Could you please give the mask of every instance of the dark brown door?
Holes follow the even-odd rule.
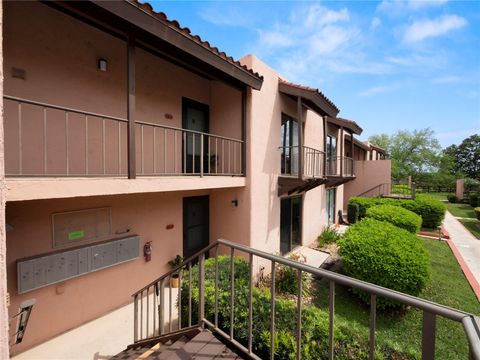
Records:
[[[198,196],[194,197],[187,197],[183,199],[183,257],[185,258],[194,254],[209,245],[209,196]]]

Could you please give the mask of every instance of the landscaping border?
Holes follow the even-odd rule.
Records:
[[[446,240],[448,244],[459,264],[472,289],[480,303],[480,285],[469,268],[456,246],[450,238]]]

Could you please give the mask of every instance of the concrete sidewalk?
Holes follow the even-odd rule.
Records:
[[[444,227],[450,236],[450,240],[456,248],[463,259],[465,264],[472,274],[477,283],[476,286],[480,285],[480,240],[474,237],[451,213],[447,211],[445,216]],[[475,285],[471,283],[473,288]]]

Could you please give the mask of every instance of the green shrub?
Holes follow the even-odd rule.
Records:
[[[410,186],[406,184],[395,184],[397,185],[392,185],[391,189],[391,193],[394,194],[408,194],[412,192],[411,186]]]
[[[280,264],[276,266],[275,281],[275,285],[278,292],[285,294],[296,295],[298,290],[298,270],[289,266]],[[304,272],[302,274],[302,294],[305,296],[309,295],[309,291],[311,279],[311,274]],[[302,259],[299,255],[293,254],[289,257],[293,260],[303,263],[306,262],[304,258]]]
[[[447,194],[447,199],[449,203],[456,203],[458,202],[458,198],[457,196],[453,194],[449,194],[448,196]]]
[[[339,253],[343,260],[345,273],[352,277],[388,288],[416,296],[424,289],[430,277],[429,260],[428,255],[421,241],[414,235],[389,223],[367,218],[352,226],[347,230],[345,236],[338,242],[340,249]],[[386,299],[380,298],[377,303],[379,307],[386,308],[398,307],[398,304]],[[371,297],[365,293],[356,291],[362,300],[368,303]]]
[[[406,209],[411,211],[421,216],[422,218],[422,226],[428,228],[435,228],[441,225],[445,215],[446,209],[445,205],[440,201],[428,195],[422,194],[418,194],[413,202],[408,200],[403,200],[401,206]]]
[[[416,233],[420,230],[422,222],[422,218],[418,215],[410,211],[400,207],[391,205],[377,205],[372,207],[367,210],[367,218],[373,218],[380,221],[385,221],[390,223],[396,226],[404,229],[412,233]]]
[[[366,215],[367,209],[376,205],[390,205],[399,206],[411,211],[421,216],[422,218],[422,226],[429,228],[435,228],[440,225],[444,217],[446,209],[445,205],[440,201],[426,194],[418,194],[414,200],[383,198],[378,197],[370,198],[354,197],[350,199],[350,202],[358,204],[360,209],[359,214],[359,219],[363,219]]]
[[[314,306],[302,305],[302,330],[301,337],[302,341],[301,358],[305,360],[328,359],[329,339],[329,312]],[[275,359],[282,360],[296,359],[296,318],[297,310],[296,301],[282,298],[277,294],[275,301]],[[366,329],[351,321],[336,314],[334,325],[334,345],[336,359],[368,359],[368,333]],[[252,300],[253,316],[253,352],[263,359],[269,358],[270,347],[271,295],[269,290],[253,288]],[[243,258],[235,258],[234,338],[246,347],[248,343],[248,285],[249,281],[248,264]],[[230,320],[230,287],[229,280],[230,274],[229,257],[221,256],[218,261],[219,269],[218,304],[218,320],[219,328],[228,333]],[[215,316],[214,312],[215,306],[214,259],[206,259],[205,264],[205,318],[213,322]],[[198,322],[198,264],[192,267],[192,325]],[[182,326],[188,326],[188,281],[183,281],[181,294],[182,308]],[[415,357],[419,354],[403,354],[386,344],[381,351],[388,355],[392,354],[397,355],[399,359]],[[188,279],[188,270],[183,273],[183,279]],[[379,352],[377,358],[384,358]]]
[[[321,247],[328,244],[335,243],[340,239],[340,237],[338,233],[331,227],[327,226],[325,227],[324,227],[321,233],[318,238],[318,242],[320,247]]]
[[[368,208],[375,205],[378,198],[357,197],[353,197],[349,199],[349,204],[356,204],[359,208],[358,216],[358,220],[362,219],[366,216],[366,212]]]
[[[348,206],[347,211],[347,215],[348,221],[351,225],[352,224],[356,223],[359,219],[359,205],[356,203],[349,203]]]
[[[475,207],[477,206],[479,198],[479,195],[477,194],[470,194],[469,198],[469,202],[470,206]]]
[[[475,209],[474,207],[474,211],[478,220],[480,220],[480,207],[476,207]]]

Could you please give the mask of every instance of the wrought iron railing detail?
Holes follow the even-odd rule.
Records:
[[[296,358],[301,359],[302,339],[301,335],[302,289],[302,274],[307,273],[325,279],[329,285],[329,358],[334,359],[334,329],[335,295],[336,286],[341,285],[366,292],[371,296],[369,330],[369,358],[374,359],[376,344],[377,297],[382,297],[422,311],[423,315],[422,340],[422,360],[434,359],[436,330],[434,325],[438,317],[461,323],[463,325],[468,342],[471,359],[480,360],[480,320],[470,314],[359,280],[261,251],[225,240],[217,240],[204,249],[187,259],[181,264],[133,294],[134,302],[134,339],[135,343],[154,339],[169,332],[176,332],[194,327],[206,327],[214,331],[226,340],[254,359],[261,359],[254,351],[252,332],[253,316],[253,300],[254,274],[253,269],[256,259],[270,264],[271,274],[270,290],[271,294],[270,345],[270,359],[274,359],[275,349],[275,279],[276,267],[280,265],[296,269],[298,277],[296,329]],[[235,301],[234,283],[235,277],[234,256],[240,254],[249,259],[249,268],[250,274],[247,305],[248,316],[246,322],[248,341],[242,344],[235,337],[234,330],[235,326],[233,314],[236,307],[241,305]],[[223,254],[230,254],[230,282],[229,305],[230,309],[229,330],[221,329],[218,318],[219,308],[218,294],[219,290],[219,270],[218,263],[219,247]],[[180,278],[180,282],[188,281],[188,300],[187,304],[188,322],[179,320],[173,328],[174,319],[172,315],[173,287],[168,287],[169,297],[165,298],[165,284],[170,284],[171,278],[182,273],[187,274],[186,279]],[[214,257],[215,297],[213,304],[214,320],[210,320],[205,317],[205,259],[207,255]],[[198,263],[198,305],[196,321],[192,320],[192,263]],[[185,304],[181,300],[182,283],[178,289],[176,304],[179,316],[183,311],[179,308]],[[169,306],[165,307],[165,299],[169,301]],[[166,308],[168,313],[166,318]]]

